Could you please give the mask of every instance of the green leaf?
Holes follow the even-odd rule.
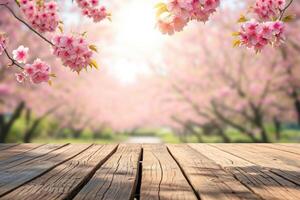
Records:
[[[156,10],[157,8],[156,13],[156,17],[159,17],[162,13],[167,12],[168,12],[167,5],[163,3],[160,3],[156,5]]]
[[[98,53],[98,50],[96,45],[89,45],[89,49],[91,49],[93,51]]]
[[[94,60],[92,58],[89,64],[91,66],[92,66],[97,69],[99,68],[97,62]]]
[[[239,40],[234,40],[233,43],[233,47],[237,47],[241,45],[241,41]]]
[[[232,35],[233,36],[235,37],[240,36],[240,32],[233,32]]]
[[[243,15],[241,15],[237,22],[239,23],[243,23],[247,21],[249,21],[249,19],[248,19]]]
[[[295,16],[293,15],[289,15],[285,16],[282,20],[284,22],[290,22],[294,20],[295,18]]]
[[[15,2],[20,8],[20,4],[19,0],[15,0]]]

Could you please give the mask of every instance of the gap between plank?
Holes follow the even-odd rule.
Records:
[[[119,143],[114,149],[113,151],[112,151],[102,160],[89,172],[82,182],[71,191],[70,192],[66,198],[64,199],[69,200],[70,200],[74,198],[91,179],[99,168],[116,152],[119,146]],[[103,145],[102,148],[105,148],[105,145]]]
[[[134,195],[134,199],[136,200],[140,200],[141,192],[142,177],[143,169],[143,148],[141,148],[141,154],[139,159],[138,168],[137,176],[136,187]]]
[[[194,194],[198,200],[201,200],[201,198],[199,194],[192,185],[186,174],[183,169],[180,165],[179,163],[175,158],[167,146],[167,151],[168,151],[170,155],[176,163],[178,166],[183,175],[192,189],[194,193]]]

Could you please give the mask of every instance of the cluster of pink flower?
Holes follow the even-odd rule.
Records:
[[[109,14],[104,6],[97,8],[98,5],[99,7],[99,0],[76,0],[76,1],[78,5],[82,10],[83,15],[88,16],[88,17],[93,19],[94,22],[98,22],[110,16],[110,14]]]
[[[54,49],[53,51],[54,55],[60,57],[64,65],[69,67],[72,71],[80,72],[83,68],[85,68],[89,65],[91,65],[92,60],[91,58],[93,54],[90,47],[86,41],[82,36],[77,37],[64,35],[56,35],[53,39],[52,41],[54,45],[53,47]]]
[[[20,0],[19,3],[22,11],[26,17],[27,19],[31,24],[33,28],[41,32],[54,32],[58,26],[59,24],[58,7],[55,1],[51,1],[47,2],[30,0]]]
[[[283,10],[286,2],[284,1],[286,0],[257,0],[253,8],[254,12],[258,15],[258,17],[264,20],[268,20],[273,18],[279,15],[280,14],[280,10]]]
[[[33,64],[26,64],[23,69],[24,70],[20,73],[16,74],[16,77],[17,81],[21,83],[28,77],[32,83],[37,84],[44,82],[49,82],[50,84],[50,76],[54,76],[55,75],[51,74],[51,69],[49,65],[39,59],[36,59]],[[26,63],[27,58],[29,49],[28,48],[23,46],[19,46],[16,50],[13,51],[13,59],[18,62],[21,63]]]
[[[1,56],[6,47],[7,43],[7,38],[5,34],[6,33],[1,33],[0,31],[0,54]]]
[[[238,32],[233,35],[240,37],[234,41],[234,45],[242,45],[255,50],[258,52],[262,50],[267,44],[277,45],[281,44],[285,39],[284,35],[285,31],[285,23],[281,19],[282,15],[282,11],[285,6],[285,0],[256,0],[256,4],[251,10],[257,15],[257,19],[251,19],[250,21],[244,16],[241,17],[239,21],[242,22],[239,33]],[[278,19],[274,21],[270,21],[273,19]]]
[[[240,32],[239,32],[241,44],[246,46],[250,48],[254,48],[257,51],[261,51],[267,44],[271,43],[276,45],[281,43],[284,39],[284,25],[285,25],[282,21],[266,22],[261,23],[254,21],[250,21],[243,24],[242,24]]]
[[[181,31],[186,25],[189,21],[194,20],[205,22],[209,19],[210,15],[215,12],[220,3],[220,0],[167,0],[167,3],[160,3],[156,6],[157,10],[157,23],[159,28],[162,33],[170,35],[177,31]]]
[[[50,66],[46,63],[40,60],[41,59],[37,59],[31,64],[26,64],[24,68],[24,71],[21,73],[16,74],[17,81],[21,83],[27,78],[25,77],[29,77],[30,81],[35,84],[40,84],[38,83],[46,82],[50,83],[50,77],[55,75],[51,74],[51,70]]]

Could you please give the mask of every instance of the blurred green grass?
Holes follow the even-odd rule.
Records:
[[[189,134],[185,135],[176,135],[171,129],[165,128],[141,128],[131,132],[115,132],[109,128],[101,129],[101,131],[93,131],[87,128],[82,130],[82,132],[78,138],[74,137],[73,130],[66,128],[60,131],[56,131],[57,125],[48,119],[46,119],[41,123],[36,131],[33,135],[31,142],[38,143],[97,143],[101,144],[108,143],[113,143],[126,142],[129,138],[136,137],[147,137],[158,138],[165,143],[180,143],[184,142],[193,143],[199,142],[197,136]],[[272,142],[296,143],[300,142],[300,129],[294,128],[290,128],[287,126],[283,127],[280,140],[275,140],[274,128],[270,125],[265,125]],[[24,119],[20,118],[14,125],[8,136],[7,142],[23,142],[24,133],[26,129],[26,124]],[[225,134],[229,137],[231,142],[238,143],[248,143],[252,141],[248,137],[232,128],[228,128]],[[205,143],[219,143],[223,142],[222,138],[217,135],[209,135],[203,134],[200,130],[199,134]]]

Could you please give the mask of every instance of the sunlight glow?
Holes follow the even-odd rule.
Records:
[[[115,56],[113,61],[109,65],[113,75],[124,83],[134,83],[136,78],[140,74],[150,74],[150,70],[146,63],[151,61],[160,54],[164,39],[162,35],[155,27],[155,15],[154,8],[155,2],[151,0],[130,0],[123,5],[122,8],[113,14],[113,23],[115,38],[111,51]]]
[[[133,0],[125,4],[122,8],[117,14],[116,18],[117,22],[117,34],[116,38],[117,42],[121,42],[121,43],[130,45],[130,48],[147,48],[152,50],[158,46],[158,44],[162,39],[161,34],[155,27],[155,18],[154,5],[153,1],[143,0],[144,1],[138,0]]]

